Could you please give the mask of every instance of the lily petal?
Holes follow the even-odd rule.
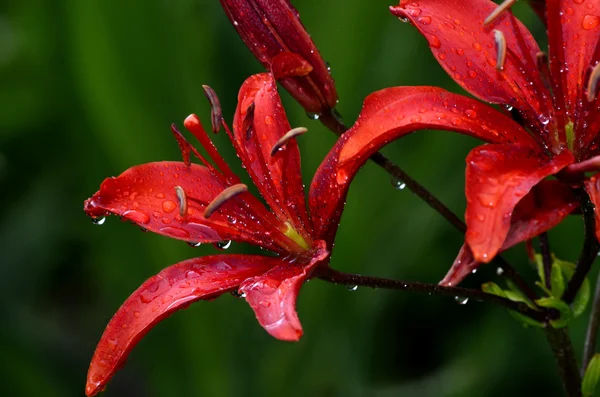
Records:
[[[548,176],[556,173],[574,161],[572,153],[565,151],[551,159],[545,154],[523,145],[515,144],[492,144],[478,147],[472,150],[467,157],[466,186],[467,207],[465,217],[467,226],[466,241],[473,252],[474,258],[478,261],[487,263],[492,260],[504,243],[511,227],[511,216],[517,205],[532,188]]]
[[[235,289],[244,279],[263,273],[281,262],[277,259],[263,256],[241,255],[217,255],[188,260],[169,267],[144,282],[122,305],[109,322],[96,349],[89,368],[85,395],[92,396],[103,390],[114,374],[124,363],[129,353],[144,335],[158,323],[176,311],[185,308],[195,301],[215,298],[223,293]]]
[[[290,222],[296,231],[302,235],[305,240],[310,239],[311,226],[307,212],[301,175],[299,147],[295,139],[291,139],[271,156],[273,147],[291,128],[277,92],[276,82],[271,74],[264,73],[252,76],[246,80],[239,91],[237,108],[234,119],[234,144],[242,161],[259,191],[281,222]]]
[[[317,265],[327,258],[329,254],[326,249],[323,240],[315,243],[317,248],[313,252],[309,262],[305,264],[292,263],[295,259],[284,261],[264,274],[253,277],[243,282],[238,291],[246,293],[246,299],[254,311],[259,322],[268,333],[278,339],[288,341],[297,341],[302,335],[303,331],[295,308],[297,295],[301,287]]]
[[[294,53],[302,57],[312,68],[304,75],[286,76],[280,81],[287,91],[309,112],[321,113],[327,109],[335,107],[337,99],[336,89],[325,62],[321,57],[318,50],[302,24],[298,13],[288,0],[221,0],[221,4],[238,33],[247,46],[266,69],[271,69],[274,58],[283,52]]]
[[[600,181],[599,174],[596,174],[589,179],[585,181],[585,189],[589,195],[591,201],[594,205],[594,210],[596,217],[596,236],[599,242],[600,240]]]
[[[425,129],[435,129],[453,131],[472,136],[488,142],[500,143],[519,142],[526,146],[536,147],[536,143],[523,128],[511,119],[492,108],[476,100],[456,94],[450,93],[436,87],[395,87],[377,91],[366,98],[361,112],[354,126],[339,139],[319,168],[312,183],[309,195],[309,204],[317,236],[331,242],[335,234],[348,187],[355,174],[369,157],[389,142],[415,131]]]
[[[527,109],[525,116],[533,122],[537,121],[536,115],[546,114],[551,105],[548,93],[541,80],[536,64],[536,55],[541,51],[527,28],[506,11],[486,27],[483,22],[498,5],[488,0],[424,0],[417,3],[410,0],[401,0],[399,6],[390,7],[393,14],[401,18],[407,18],[425,36],[434,55],[440,64],[455,81],[470,93],[486,101],[513,106],[521,110]],[[507,51],[504,65],[501,71],[497,70],[494,30],[500,31],[505,38]]]
[[[521,242],[529,240],[553,228],[569,215],[579,204],[570,187],[560,182],[553,180],[544,180],[534,187],[516,206],[510,221],[510,228],[507,236],[499,252],[506,250]],[[452,266],[439,285],[455,286],[459,283],[474,270],[478,268],[481,263],[475,260],[469,246],[465,243],[461,248]]]
[[[546,2],[549,51],[553,81],[562,85],[561,86],[567,107],[567,111],[571,116],[571,122],[579,118],[578,110],[579,102],[583,99],[583,104],[587,104],[584,98],[586,94],[587,80],[589,76],[590,66],[594,66],[599,59],[592,59],[600,38],[600,18],[598,14],[600,7],[600,1],[577,1],[551,0]],[[587,133],[585,129],[580,133]],[[568,73],[563,72],[568,69]]]
[[[223,204],[217,212],[208,219],[203,215],[206,206],[227,187],[224,181],[204,166],[193,164],[189,166],[179,162],[155,162],[132,167],[124,172],[120,176],[106,179],[96,194],[85,202],[84,209],[88,215],[96,217],[113,214],[135,223],[147,230],[170,237],[194,243],[213,242],[228,240],[246,242],[279,252],[286,252],[282,247],[289,240],[279,231],[285,227],[254,197],[249,193],[243,193]],[[186,200],[184,204],[180,203],[182,199]]]

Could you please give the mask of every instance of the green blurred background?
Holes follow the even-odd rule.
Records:
[[[220,95],[226,117],[231,120],[238,88],[246,77],[262,70],[233,30],[216,0],[151,0],[139,3],[114,0],[3,0],[0,5],[0,248],[1,259],[0,396],[83,396],[87,367],[101,333],[115,310],[145,279],[167,266],[191,257],[215,253],[211,245],[192,248],[183,243],[147,233],[111,217],[102,227],[94,226],[82,211],[83,200],[95,192],[103,179],[138,163],[181,158],[168,127],[194,111],[209,123],[209,109],[200,86],[209,83]],[[542,332],[523,328],[498,307],[476,302],[460,305],[448,298],[361,288],[356,291],[314,280],[304,287],[297,306],[306,335],[293,345],[272,339],[260,328],[246,303],[228,294],[212,302],[200,302],[159,324],[137,347],[105,392],[104,396],[499,396],[562,395],[556,368]],[[392,85],[436,85],[460,91],[435,62],[424,41],[410,25],[401,23],[387,11],[392,0],[332,0],[325,2],[295,2],[305,24],[332,69],[340,96],[339,111],[351,125],[367,93]],[[352,186],[332,261],[333,266],[344,271],[435,283],[441,279],[461,244],[462,236],[407,190],[394,190],[387,174],[371,164],[364,167]],[[464,211],[464,157],[478,142],[466,137],[440,132],[420,132],[386,147],[384,152],[460,214]],[[306,184],[336,138],[282,92],[291,124],[310,129],[300,140]],[[553,248],[561,258],[574,260],[581,244],[581,221],[574,217],[549,234]],[[507,254],[529,280],[535,276],[520,246]],[[515,9],[544,45],[542,25],[521,5]],[[484,267],[465,283],[471,287],[496,277],[494,266]],[[224,133],[214,138],[221,151],[242,172]],[[570,329],[579,352],[586,320],[581,318]],[[234,244],[230,251],[249,252],[249,247]]]

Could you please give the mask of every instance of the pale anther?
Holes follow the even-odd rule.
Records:
[[[600,62],[593,67],[590,75],[587,86],[587,98],[588,102],[593,102],[596,98],[597,90],[598,86],[598,82],[600,78]]]
[[[175,190],[177,198],[179,202],[179,213],[182,218],[187,214],[187,197],[185,192],[183,188],[179,186],[175,186]]]
[[[214,214],[225,202],[238,195],[244,192],[247,192],[248,190],[247,186],[243,184],[236,184],[225,189],[211,201],[204,211],[204,217],[208,218]]]
[[[503,33],[498,30],[494,30],[493,33],[497,51],[496,68],[498,71],[502,71],[504,69],[504,65],[506,57],[506,40]]]
[[[292,129],[283,135],[274,145],[271,150],[270,155],[271,157],[275,155],[283,146],[285,146],[288,141],[294,138],[307,132],[308,130],[304,127],[297,127]]]
[[[484,20],[483,25],[485,26],[491,23],[497,19],[501,14],[513,5],[515,4],[516,0],[505,0],[504,2],[500,4],[497,8],[495,8],[493,12]]]

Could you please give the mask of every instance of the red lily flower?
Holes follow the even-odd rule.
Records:
[[[433,87],[398,87],[381,90],[369,96],[356,123],[338,142],[326,160],[341,183],[350,179],[363,160],[394,139],[420,129],[450,130],[472,136],[489,143],[472,150],[467,158],[466,179],[466,241],[450,271],[441,283],[448,286],[458,283],[481,263],[490,262],[497,253],[522,241],[530,239],[555,226],[579,205],[571,188],[583,184],[600,215],[600,195],[597,175],[587,179],[585,173],[600,170],[600,99],[596,96],[600,69],[600,18],[593,13],[600,12],[600,1],[547,1],[545,5],[537,1],[532,4],[538,13],[544,16],[548,28],[550,64],[528,31],[507,9],[515,0],[508,0],[500,6],[488,0],[421,0],[417,2],[403,1],[391,10],[393,14],[417,27],[426,38],[439,63],[462,87],[480,99],[505,106],[504,113],[475,100]],[[340,218],[333,216],[330,225],[335,226]],[[559,180],[544,180],[556,174]]]
[[[403,1],[391,10],[393,14],[412,23],[427,39],[434,55],[442,66],[458,84],[480,99],[505,106],[520,125],[511,127],[518,138],[507,142],[475,148],[467,158],[466,181],[467,210],[465,216],[467,225],[466,242],[453,267],[442,283],[451,284],[459,281],[480,262],[489,262],[499,251],[553,227],[577,205],[568,185],[584,184],[593,201],[597,205],[595,183],[585,180],[585,172],[598,170],[598,134],[600,125],[596,87],[600,74],[597,66],[600,55],[598,44],[600,18],[594,14],[600,6],[598,1],[580,1],[550,0],[545,3],[533,2],[534,9],[546,22],[549,42],[549,64],[530,33],[508,10],[515,0],[508,0],[499,6],[488,0],[447,2],[439,0],[426,0],[418,3]],[[560,180],[568,184],[556,182],[537,185],[547,177],[561,172]],[[488,142],[497,143],[495,137],[489,134],[480,138]]]
[[[222,6],[234,27],[246,45],[267,70],[271,70],[276,58],[281,54],[292,53],[302,58],[304,62],[303,68],[292,75],[282,76],[277,76],[277,70],[273,70],[277,79],[304,108],[308,112],[319,114],[329,109],[334,108],[337,102],[337,95],[334,83],[327,66],[307,31],[302,24],[298,13],[288,0],[221,0]]]
[[[270,335],[282,340],[297,341],[303,333],[295,308],[296,297],[302,285],[319,266],[327,266],[336,228],[329,228],[327,236],[319,232],[324,222],[317,207],[330,200],[338,202],[337,210],[341,212],[344,202],[336,197],[338,190],[319,189],[319,200],[310,203],[311,216],[307,211],[301,178],[299,148],[294,138],[307,130],[301,128],[291,129],[281,103],[273,76],[265,73],[253,76],[246,80],[240,89],[232,133],[220,116],[219,109],[213,109],[213,121],[223,124],[243,164],[271,211],[248,191],[218,152],[195,115],[186,118],[184,125],[200,141],[212,162],[208,161],[189,144],[173,125],[172,130],[180,145],[185,162],[158,162],[134,166],[117,177],[105,179],[98,192],[85,202],[85,212],[94,218],[115,214],[147,230],[191,243],[214,243],[226,240],[249,243],[273,252],[278,256],[256,255],[217,255],[187,260],[167,268],[145,282],[126,300],[108,324],[92,358],[85,392],[90,397],[102,390],[137,342],[157,323],[174,312],[198,300],[212,299],[228,291],[239,291],[253,309],[259,322]],[[199,158],[204,165],[190,163],[190,152]],[[317,174],[314,180],[318,184],[329,175]],[[211,90],[206,90],[215,105],[216,98]]]

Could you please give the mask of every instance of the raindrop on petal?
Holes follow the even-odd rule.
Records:
[[[187,242],[187,243],[190,247],[194,247],[195,248],[201,246],[202,243],[200,242]]]
[[[214,247],[218,249],[225,250],[229,248],[233,242],[230,240],[226,241],[220,241],[213,244]]]
[[[307,112],[306,114],[310,119],[317,120],[320,118],[320,114],[319,113]]]
[[[103,225],[105,223],[106,219],[105,217],[92,217],[91,220],[93,224],[98,225]]]
[[[232,292],[231,290],[231,295],[237,298],[245,298],[246,296],[246,294],[242,292],[241,293],[237,290],[233,290]]]

